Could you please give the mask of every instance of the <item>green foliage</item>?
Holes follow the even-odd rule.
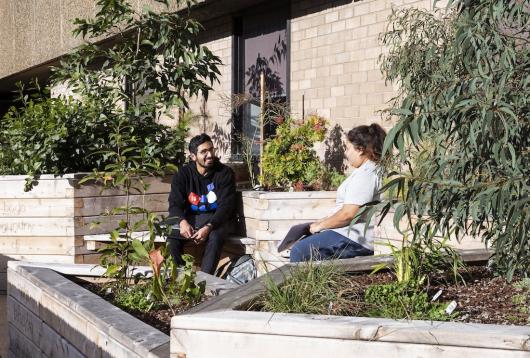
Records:
[[[296,190],[302,190],[306,186],[312,186],[321,187],[325,170],[316,153],[312,146],[316,143],[323,140],[326,132],[326,122],[323,118],[315,116],[311,116],[306,120],[297,121],[291,118],[286,120],[277,127],[276,134],[273,138],[267,141],[264,149],[262,161],[263,171],[263,176],[261,182],[264,186],[270,188],[281,187],[294,188]]]
[[[275,312],[297,313],[330,314],[332,310],[334,314],[339,314],[343,313],[340,308],[348,305],[351,299],[352,290],[345,284],[346,280],[344,273],[332,264],[318,265],[311,261],[306,265],[301,265],[291,268],[290,276],[285,282],[280,285],[276,284],[270,277],[267,277],[266,284],[266,293],[258,304],[266,311]]]
[[[141,11],[136,11],[135,6],[126,0],[98,0],[96,4],[99,9],[94,19],[76,19],[74,35],[81,35],[86,42],[61,62],[61,67],[55,69],[55,81],[60,84],[65,84],[76,93],[90,98],[96,103],[104,116],[110,117],[122,114],[141,118],[145,116],[152,118],[156,110],[158,116],[171,106],[187,108],[189,97],[201,95],[207,98],[211,85],[220,73],[218,67],[221,63],[219,58],[208,49],[197,42],[197,36],[202,26],[190,16],[189,10],[176,12],[170,9],[170,5],[175,7],[192,4],[197,1],[157,1],[161,11],[155,12],[147,6]],[[96,43],[102,36],[120,39],[109,46]]]
[[[445,314],[445,305],[441,303],[431,303],[426,292],[417,290],[407,284],[395,282],[394,283],[373,285],[369,286],[365,292],[365,302],[367,306],[366,314],[370,317],[382,317],[396,319],[401,319],[405,318],[410,320],[414,319],[444,321],[454,318],[455,314],[449,315]]]
[[[27,187],[31,185],[36,174],[44,172],[55,173],[61,172],[63,168],[70,171],[75,171],[80,168],[84,168],[87,163],[85,142],[79,145],[81,134],[89,131],[77,104],[70,105],[66,100],[46,98],[46,91],[40,88],[35,81],[32,95],[25,94],[22,84],[18,83],[20,95],[18,99],[24,109],[20,110],[12,106],[0,122],[0,173],[8,175],[25,174],[29,175]],[[75,147],[79,148],[77,152],[71,149]],[[96,136],[98,128],[93,128]]]
[[[157,123],[148,118],[141,119],[122,116],[111,121],[96,107],[88,100],[82,103],[69,98],[49,98],[47,89],[41,89],[35,82],[37,92],[30,88],[33,94],[29,96],[20,86],[20,98],[21,108],[12,107],[0,122],[0,173],[10,175],[28,174],[26,190],[30,190],[40,174],[53,174],[57,175],[74,172],[88,172],[94,170],[102,170],[116,159],[108,155],[109,150],[123,146],[125,132],[137,158],[141,158],[138,165],[159,163],[163,170],[168,170],[183,161],[183,149],[187,120],[183,120],[174,129]]]
[[[519,281],[514,283],[513,285],[517,292],[512,298],[512,302],[516,307],[519,313],[527,316],[527,323],[530,324],[530,278],[524,278]]]
[[[133,252],[138,257],[149,262],[153,270],[153,276],[149,278],[148,295],[154,302],[162,302],[170,308],[175,315],[175,307],[183,303],[190,304],[195,304],[201,301],[205,292],[205,281],[196,282],[196,273],[193,267],[194,259],[191,255],[182,255],[186,265],[179,270],[176,266],[166,246],[157,249],[149,242],[144,242],[137,239],[132,241]]]
[[[133,311],[147,312],[159,305],[154,301],[153,301],[149,295],[149,286],[144,284],[139,283],[126,288],[117,290],[114,295],[113,302],[116,306],[126,310]]]
[[[447,315],[444,310],[445,304],[430,302],[427,292],[432,280],[443,278],[447,273],[451,273],[455,282],[464,282],[460,272],[464,267],[462,260],[456,251],[446,244],[446,240],[440,240],[431,235],[420,241],[409,242],[405,234],[400,248],[389,244],[394,260],[393,265],[382,264],[374,267],[373,273],[387,268],[396,276],[396,282],[369,286],[365,293],[365,302],[367,306],[367,315],[375,317],[439,320],[444,321],[452,318],[457,314]]]
[[[153,276],[148,278],[136,276],[135,285],[115,286],[109,286],[114,289],[113,300],[114,304],[123,309],[144,312],[163,307],[168,307],[175,315],[177,306],[196,304],[202,300],[205,290],[205,281],[196,282],[196,273],[193,268],[194,258],[189,255],[183,255],[186,265],[178,271],[165,247],[157,250],[152,250],[148,253],[145,249],[144,244],[138,240],[133,240],[134,253],[146,260],[150,261],[153,268]],[[161,261],[158,261],[153,253],[158,251],[160,254]]]
[[[465,267],[459,254],[446,243],[447,239],[440,240],[431,234],[429,236],[420,241],[416,241],[410,242],[405,234],[402,241],[401,247],[397,247],[389,243],[385,244],[391,248],[391,253],[394,259],[393,264],[389,265],[385,263],[375,266],[372,273],[378,272],[383,269],[388,269],[393,273],[396,278],[398,283],[421,290],[424,285],[429,285],[433,278],[437,279],[451,273],[454,282],[464,282],[463,278],[460,273]]]
[[[380,205],[364,210],[374,212],[381,210],[385,214],[394,206],[396,223],[403,217],[408,218],[413,242],[428,239],[427,232],[438,232],[444,236],[452,234],[459,238],[466,234],[480,237],[495,249],[494,263],[497,272],[511,279],[515,272],[528,272],[530,265],[530,248],[528,244],[530,197],[530,150],[530,49],[528,38],[528,26],[530,22],[529,1],[512,1],[488,0],[477,2],[460,0],[449,2],[448,10],[433,12],[415,9],[400,9],[392,13],[388,30],[382,37],[383,44],[389,51],[382,56],[382,69],[388,81],[399,83],[400,92],[386,113],[399,119],[387,136],[384,146],[385,153],[396,149],[399,170],[390,173],[391,179],[384,188],[393,195]],[[409,158],[410,151],[424,151],[425,161],[413,168]]]
[[[109,171],[119,160],[121,153],[116,148],[129,151],[127,166],[136,167],[155,166],[164,170],[172,170],[184,161],[184,146],[188,116],[179,120],[179,124],[174,129],[159,123],[162,116],[171,117],[170,110],[187,108],[189,98],[201,95],[206,97],[219,73],[220,60],[205,47],[198,44],[196,38],[201,28],[200,24],[189,16],[189,11],[171,12],[169,6],[191,5],[194,1],[154,1],[163,11],[156,13],[145,6],[143,11],[134,11],[135,6],[124,0],[97,0],[98,11],[94,19],[76,19],[74,34],[85,38],[85,43],[65,57],[59,68],[53,68],[53,84],[70,90],[73,96],[54,99],[45,98],[49,95],[37,88],[37,95],[32,97],[22,94],[21,109],[12,107],[0,124],[0,174],[29,174],[27,189],[31,188],[35,177],[43,173],[58,174],[75,171]],[[116,40],[111,43],[99,44],[100,37],[111,37]]]
[[[340,172],[335,169],[329,169],[325,168],[322,180],[323,184],[323,187],[330,190],[336,190],[342,183],[346,178],[346,175]]]

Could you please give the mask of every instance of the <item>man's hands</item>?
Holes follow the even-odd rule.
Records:
[[[195,244],[199,244],[207,239],[209,234],[211,231],[211,225],[207,225],[205,226],[204,226],[195,232],[191,237],[191,239],[193,239],[195,243]]]
[[[180,235],[185,238],[188,239],[190,239],[194,233],[195,231],[193,227],[187,222],[188,221],[184,219],[180,222],[179,226],[180,230]]]
[[[185,219],[180,222],[180,235],[184,238],[193,240],[195,244],[199,244],[207,239],[210,232],[211,232],[212,228],[211,224],[208,224],[196,231]]]

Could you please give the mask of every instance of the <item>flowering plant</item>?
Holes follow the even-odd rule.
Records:
[[[323,141],[327,130],[327,120],[314,114],[303,120],[297,120],[290,118],[275,121],[279,124],[276,130],[276,135],[265,143],[262,161],[263,173],[261,180],[262,185],[269,189],[281,187],[299,191],[309,188],[317,190],[326,188],[327,171],[319,159],[317,154],[313,147],[316,142]]]

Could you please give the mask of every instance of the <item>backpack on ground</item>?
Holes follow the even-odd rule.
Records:
[[[251,255],[247,254],[241,256],[236,260],[231,262],[226,271],[226,280],[236,284],[241,285],[257,277],[257,270],[253,259]]]

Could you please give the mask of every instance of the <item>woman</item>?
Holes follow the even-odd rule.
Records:
[[[373,227],[361,217],[355,224],[350,227],[351,222],[358,212],[361,206],[373,201],[379,200],[379,191],[381,187],[380,169],[377,165],[380,161],[383,144],[386,133],[377,123],[369,126],[364,125],[356,127],[348,132],[347,136],[345,156],[348,162],[354,169],[351,175],[342,182],[337,191],[336,206],[330,216],[309,225],[310,235],[299,241],[291,248],[290,261],[295,262],[307,261],[311,259],[318,260],[373,255]],[[366,231],[365,225],[369,225]]]

